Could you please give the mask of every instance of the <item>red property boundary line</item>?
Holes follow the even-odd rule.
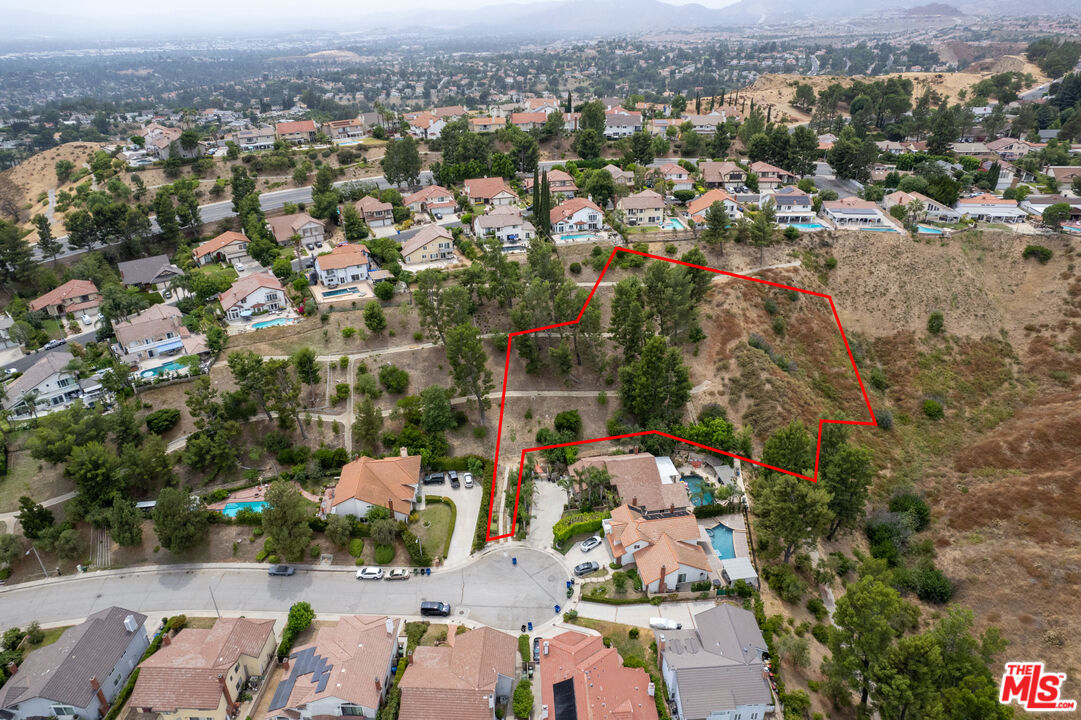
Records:
[[[518,512],[522,477],[526,453],[550,449],[656,434],[746,462],[817,483],[821,445],[822,428],[826,424],[836,424],[862,426],[878,426],[875,417],[832,297],[826,294],[682,261],[622,247],[615,247],[612,252],[578,315],[575,319],[561,323],[509,333],[507,344],[502,392],[486,534],[486,542],[513,537]],[[591,301],[617,252],[623,252],[703,270],[729,277],[798,292],[827,300],[836,322],[871,420],[863,421],[820,419],[816,449],[814,477],[776,467],[748,458],[691,441],[660,431],[645,431],[557,444],[525,448],[521,452],[515,500],[510,532],[495,536],[491,536],[491,522],[496,500],[495,496],[498,483],[499,456],[512,342],[515,337],[577,324]]]

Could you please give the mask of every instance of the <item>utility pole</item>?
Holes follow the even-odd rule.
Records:
[[[49,577],[48,571],[44,565],[42,560],[35,546],[31,545],[30,551],[28,549],[24,555],[28,556],[32,550],[42,570],[45,577]]]

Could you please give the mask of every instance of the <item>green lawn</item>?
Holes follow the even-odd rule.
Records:
[[[65,335],[60,319],[50,317],[42,322],[42,327],[51,339],[58,339],[64,337]]]
[[[216,278],[219,276],[223,276],[231,282],[237,279],[238,275],[235,269],[231,265],[209,264],[197,268],[193,268],[189,273],[198,273],[210,276]]]
[[[62,626],[44,630],[44,636],[41,643],[35,645],[25,642],[23,647],[24,655],[32,651],[55,643],[66,630],[74,626]]]
[[[442,557],[448,532],[452,532],[451,523],[451,508],[443,503],[433,503],[429,502],[426,508],[418,513],[419,517],[418,522],[412,526],[413,532],[419,537],[426,552],[431,558]]]

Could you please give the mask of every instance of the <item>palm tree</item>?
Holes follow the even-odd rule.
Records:
[[[35,421],[37,418],[37,406],[36,402],[41,392],[35,388],[33,388],[26,391],[22,394],[22,401],[27,404],[28,404]]]

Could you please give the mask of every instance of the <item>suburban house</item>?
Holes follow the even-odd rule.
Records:
[[[211,239],[195,248],[193,253],[196,264],[200,266],[215,262],[223,261],[230,264],[238,260],[246,255],[249,242],[248,238],[242,234],[234,231],[226,231]]]
[[[618,185],[628,186],[634,183],[635,177],[635,172],[623,170],[613,164],[609,164],[602,169],[606,171],[612,176],[614,182]]]
[[[249,129],[240,130],[225,138],[231,140],[243,151],[247,152],[273,149],[276,138],[276,134],[273,128],[258,127]]]
[[[659,171],[663,179],[672,184],[670,188],[674,191],[685,190],[693,190],[694,186],[694,182],[691,171],[690,171],[674,162],[670,162],[660,166]]]
[[[81,380],[65,369],[73,358],[71,352],[57,350],[46,353],[5,388],[5,396],[2,402],[4,409],[11,412],[15,418],[22,418],[64,409],[79,398],[89,404],[102,393],[102,385],[94,376]]]
[[[1069,187],[1075,178],[1081,177],[1081,166],[1045,166],[1043,172],[1051,177],[1062,187]]]
[[[987,145],[981,142],[955,142],[950,144],[953,153],[958,156],[985,157],[992,157],[995,155],[994,151],[990,150]]]
[[[651,190],[647,189],[640,192],[619,199],[616,204],[616,208],[624,213],[626,221],[629,226],[657,226],[663,221],[664,211],[664,200],[661,195]]]
[[[975,197],[959,199],[956,205],[956,210],[965,216],[974,220],[986,222],[1021,223],[1027,216],[1026,212],[1018,206],[1017,201],[1007,199],[988,193],[983,193]]]
[[[564,122],[563,129],[567,132],[578,132],[581,114],[577,112],[571,112],[569,113],[563,112]]]
[[[393,207],[391,203],[382,201],[375,197],[370,195],[362,198],[354,204],[357,212],[361,214],[365,222],[371,227],[385,227],[393,224]]]
[[[516,207],[499,206],[482,215],[475,216],[473,222],[473,232],[476,237],[493,236],[497,237],[503,245],[510,247],[523,246],[535,235],[535,229],[531,222],[524,219],[521,211]]]
[[[686,486],[680,481],[680,475],[669,457],[656,457],[646,452],[620,455],[604,455],[582,458],[570,466],[569,471],[572,475],[592,467],[598,467],[606,470],[611,478],[611,482],[624,502],[648,512],[653,511],[683,509],[692,506]]]
[[[44,310],[51,316],[56,317],[63,316],[67,314],[88,314],[95,312],[102,299],[94,283],[87,280],[73,279],[29,302],[28,309],[33,312]]]
[[[278,278],[270,273],[262,272],[245,276],[235,281],[231,287],[219,295],[219,302],[228,320],[235,320],[251,317],[252,315],[281,310],[288,307],[284,287]]]
[[[277,242],[281,245],[289,246],[293,244],[293,235],[299,235],[303,244],[319,242],[323,241],[325,237],[325,225],[305,212],[291,214],[268,218],[267,222]]]
[[[421,456],[407,456],[403,447],[400,455],[379,459],[362,457],[343,466],[338,483],[332,492],[332,512],[337,515],[351,515],[357,517],[366,517],[371,506],[382,506],[391,511],[394,519],[405,521],[414,508],[420,480]]]
[[[319,281],[323,286],[332,288],[338,285],[367,280],[373,268],[367,247],[363,245],[342,243],[336,246],[331,252],[320,255],[316,257],[314,264]]]
[[[797,179],[795,175],[787,171],[764,162],[761,161],[753,163],[749,166],[750,172],[755,173],[758,177],[759,191],[774,189],[786,184],[795,183]]]
[[[1070,206],[1070,220],[1076,220],[1081,219],[1081,198],[1072,197],[1068,197],[1060,195],[1044,195],[1042,196],[1028,196],[1020,203],[1020,207],[1031,214],[1042,216],[1043,211],[1055,204],[1066,204]]]
[[[605,536],[616,562],[623,566],[636,565],[646,593],[652,594],[672,592],[678,589],[690,589],[687,584],[710,579],[712,568],[707,548],[708,540],[703,540],[695,516],[685,508],[670,510],[648,511],[626,502],[613,510],[610,518],[603,521]]]
[[[767,647],[753,613],[731,604],[722,604],[694,615],[694,628],[655,631],[661,671],[670,700],[676,704],[676,720],[761,720],[776,709],[771,684],[769,667],[763,658]]]
[[[62,720],[96,720],[106,714],[149,644],[145,627],[146,615],[113,606],[93,613],[81,623],[65,630],[56,642],[32,651],[0,689],[0,716],[8,720],[28,720],[32,718],[58,718]]]
[[[144,139],[144,146],[146,153],[164,161],[174,154],[179,157],[194,157],[198,149],[191,151],[185,151],[176,144],[179,139],[182,133],[182,129],[162,126],[156,123],[152,123],[138,132]]]
[[[698,165],[706,188],[721,188],[733,192],[746,184],[746,173],[740,166],[733,162],[727,161],[720,162],[716,161],[704,161]]]
[[[956,222],[960,220],[961,215],[954,209],[918,192],[910,192],[896,191],[887,195],[883,199],[883,203],[887,211],[894,206],[899,205],[907,207],[914,201],[919,201],[923,206],[920,220],[926,220],[934,222]]]
[[[266,716],[267,720],[310,720],[314,718],[343,717],[375,718],[387,692],[392,676],[391,671],[402,648],[400,635],[404,621],[383,616],[342,616],[334,626],[323,625],[315,629],[312,642],[293,650],[270,699]]]
[[[635,111],[630,111],[618,106],[605,112],[605,121],[604,136],[608,139],[616,139],[626,137],[642,130],[642,113]]]
[[[771,199],[774,204],[776,216],[775,220],[778,225],[788,225],[802,223],[812,223],[815,219],[811,196],[795,186],[786,186],[776,190],[771,194],[762,196],[762,204]]]
[[[468,179],[464,181],[465,192],[471,203],[476,204],[481,203],[487,205],[508,205],[517,203],[519,199],[502,177],[489,177],[483,178]]]
[[[478,133],[493,132],[506,126],[506,117],[474,117],[469,120],[471,129]]]
[[[366,134],[366,129],[363,121],[359,118],[329,121],[322,124],[321,129],[332,141],[339,142],[355,141],[363,138]]]
[[[413,117],[406,116],[409,127],[408,133],[415,138],[425,140],[431,138],[439,138],[443,129],[446,125],[446,120],[428,112],[413,113]]]
[[[601,229],[603,225],[603,211],[593,202],[584,198],[572,198],[561,203],[550,211],[550,219],[552,231],[559,234]]]
[[[703,135],[712,135],[716,133],[716,126],[725,124],[727,116],[724,110],[715,110],[706,114],[685,114],[681,117],[682,122],[691,122],[694,127],[694,132]]]
[[[571,175],[559,169],[554,169],[547,172],[547,176],[550,192],[562,199],[574,197],[578,190]],[[533,188],[533,177],[527,177],[523,182],[523,187],[526,192],[531,192]]]
[[[436,225],[427,225],[420,229],[411,237],[403,243],[400,250],[404,266],[419,265],[429,263],[445,261],[456,261],[457,257],[454,250],[454,243],[452,235],[444,227]]]
[[[544,651],[540,657],[541,683],[541,716],[555,720],[657,720],[658,712],[654,694],[661,689],[655,687],[646,671],[639,667],[625,667],[616,647],[606,647],[602,637],[568,630],[544,642]]]
[[[192,333],[183,325],[181,312],[176,306],[157,304],[120,322],[113,322],[113,328],[117,342],[113,350],[122,362],[133,363],[164,356],[205,354],[209,352],[205,335]]]
[[[510,115],[510,123],[524,131],[528,131],[541,128],[547,120],[547,112],[517,112]]]
[[[274,632],[274,621],[239,618],[218,618],[211,629],[185,628],[174,636],[164,635],[162,647],[139,665],[139,675],[127,704],[137,712],[155,716],[160,720],[185,720],[196,718],[203,720],[229,720],[239,710],[239,700],[250,678],[265,675],[277,648]]]
[[[839,227],[882,226],[893,226],[888,223],[878,207],[874,202],[860,199],[854,196],[850,196],[834,201],[827,201],[822,203],[822,213]]]
[[[712,188],[702,195],[694,199],[687,204],[687,211],[690,218],[699,224],[704,224],[706,220],[706,213],[713,204],[717,202],[722,204],[729,218],[734,219],[742,216],[742,208],[728,192],[719,188]]]
[[[445,106],[434,108],[432,112],[435,116],[451,121],[465,116],[468,113],[465,107],[461,105],[457,105],[453,106]]]
[[[440,220],[443,216],[454,213],[458,206],[452,192],[438,185],[431,185],[421,189],[417,192],[407,196],[403,200],[403,204],[414,213],[420,213],[425,212],[429,214],[436,220]]]
[[[398,720],[495,720],[495,707],[505,702],[511,695],[519,659],[517,638],[489,627],[481,627],[458,635],[456,625],[448,626],[446,644],[434,647],[420,646],[415,649],[411,660],[399,683],[400,699]]]
[[[302,120],[296,121],[277,123],[275,129],[276,138],[286,142],[300,145],[313,143],[317,132],[317,128],[314,120]]]
[[[172,263],[164,253],[156,256],[118,263],[118,268],[121,274],[122,284],[148,290],[152,289],[161,292],[167,290],[172,281],[184,275],[184,271]]]
[[[1031,144],[1024,140],[1006,137],[987,142],[986,145],[987,149],[997,154],[1004,160],[1011,162],[1017,161],[1035,149]]]

